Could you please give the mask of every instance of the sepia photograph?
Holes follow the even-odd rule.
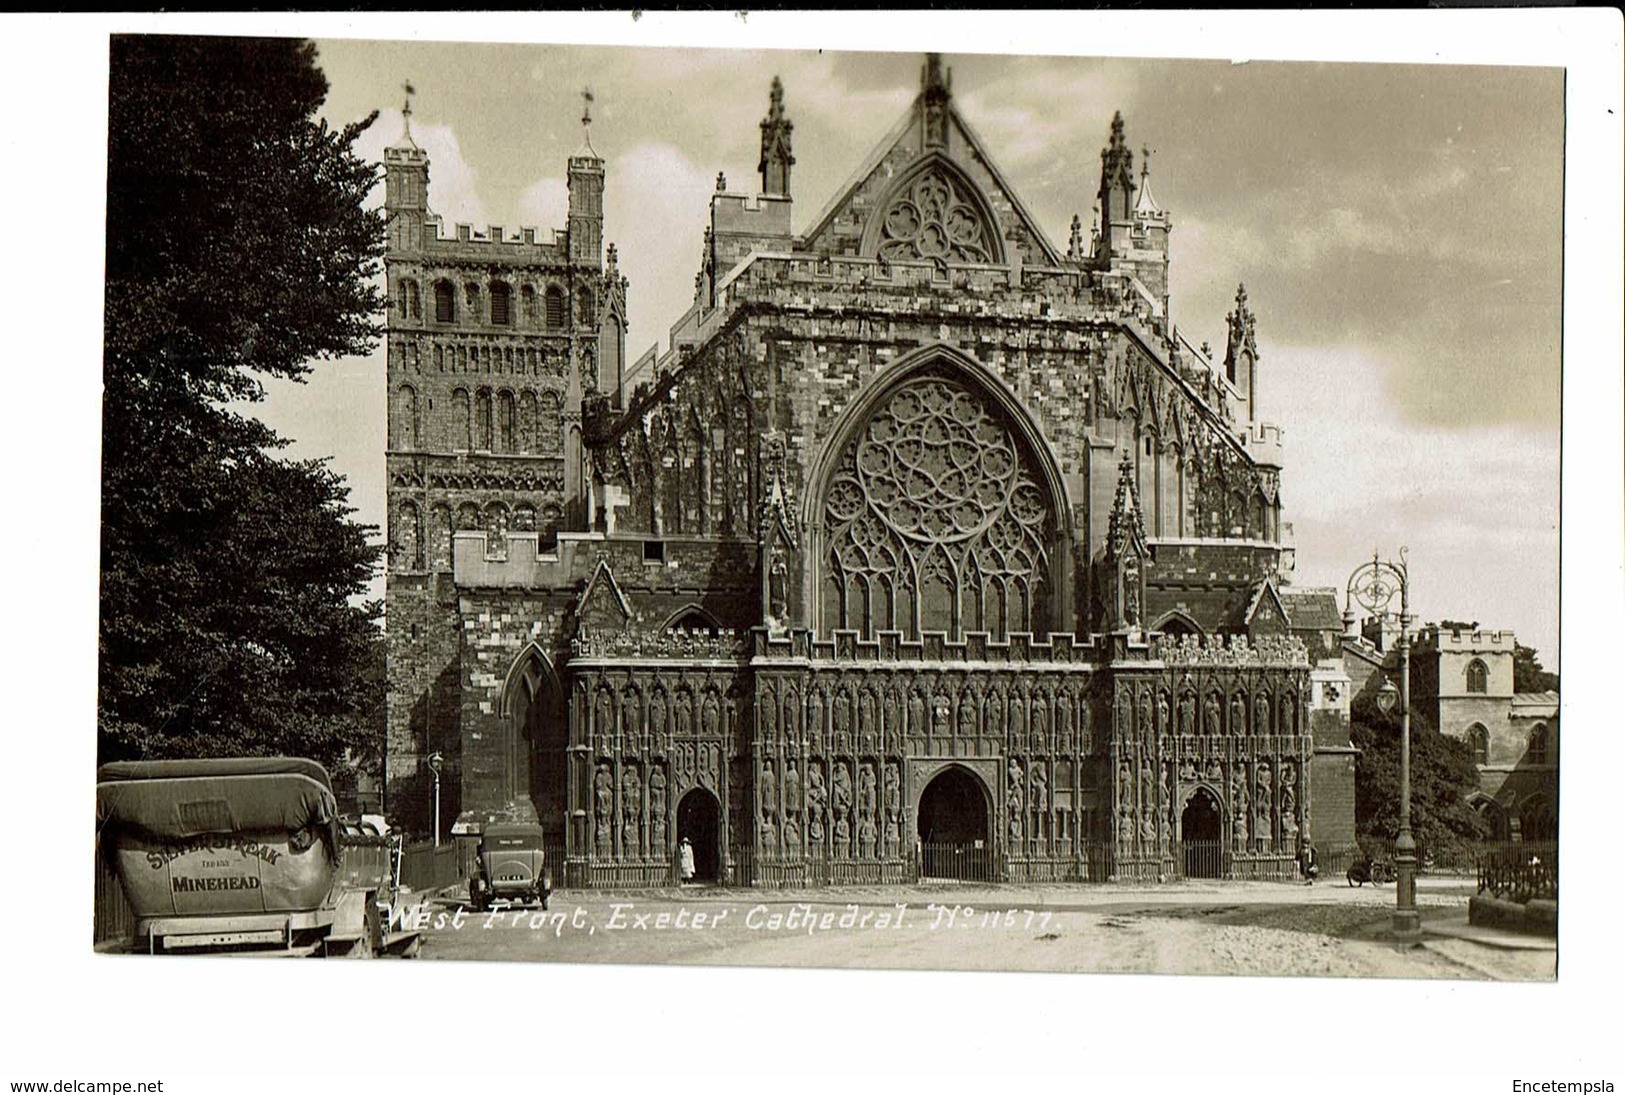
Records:
[[[1576,341],[1576,218],[1575,77],[1558,49],[1532,59],[1175,48],[1117,38],[889,34],[879,41],[754,33],[741,11],[734,38],[657,34],[683,17],[631,12],[620,36],[495,21],[393,33],[387,21],[131,22],[88,37],[105,123],[99,369],[76,367],[96,410],[85,431],[95,647],[80,703],[72,800],[88,832],[74,968],[138,994],[235,983],[263,1006],[307,984],[371,1007],[557,981],[622,998],[705,985],[718,1016],[808,985],[825,1001],[909,990],[1012,998],[1041,974],[1046,999],[1196,992],[1223,1046],[1229,992],[1288,1032],[1303,1006],[1361,1015],[1312,1036],[1334,1057],[1399,998],[1510,1008],[1574,985],[1595,937],[1559,911],[1560,834],[1582,878],[1600,862],[1561,730],[1577,716],[1582,751],[1611,720],[1564,689],[1593,643],[1559,607],[1590,580],[1566,555],[1579,537],[1604,556],[1607,607],[1618,613],[1619,304]],[[1596,479],[1575,495],[1575,402],[1607,403]],[[1491,1082],[1618,1080],[1535,1044],[1523,1052],[1553,1074],[1473,1067]],[[1618,193],[1618,88],[1609,108],[1605,193]],[[1603,249],[1598,284],[1618,286],[1619,254]],[[634,1023],[684,1021],[669,1002]]]

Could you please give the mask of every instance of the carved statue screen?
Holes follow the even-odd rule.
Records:
[[[986,400],[955,379],[927,375],[910,381],[892,392],[846,444],[826,495],[823,515],[825,535],[820,613],[821,632],[847,627],[868,635],[890,628],[916,639],[922,631],[941,631],[957,638],[969,631],[986,631],[1001,639],[1013,631],[1044,631],[1052,505],[1025,447]]]

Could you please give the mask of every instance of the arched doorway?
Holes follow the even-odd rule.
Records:
[[[548,657],[532,644],[520,656],[511,668],[504,692],[504,707],[508,720],[509,746],[506,752],[507,795],[510,801],[528,797],[535,809],[549,843],[563,843],[566,837],[568,724],[563,691]]]
[[[993,859],[987,798],[981,782],[964,768],[950,767],[932,779],[922,792],[916,814],[921,857],[920,872],[922,877],[991,880]]]
[[[719,810],[716,798],[709,792],[700,788],[693,788],[678,803],[676,837],[679,844],[686,836],[694,851],[695,881],[714,882],[720,880],[720,864],[719,843],[720,839]]]
[[[1557,836],[1557,817],[1550,800],[1543,795],[1538,794],[1525,801],[1519,810],[1520,834],[1523,841],[1534,843],[1556,842]]]
[[[1181,834],[1184,857],[1184,872],[1186,878],[1221,878],[1225,876],[1220,806],[1210,790],[1200,787],[1191,792],[1181,816]]]

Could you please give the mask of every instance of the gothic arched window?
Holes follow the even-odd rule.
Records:
[[[548,328],[559,328],[565,326],[565,300],[563,291],[557,285],[548,287],[545,294],[545,323]]]
[[[489,389],[480,388],[475,397],[475,421],[474,438],[475,448],[480,451],[491,451],[493,438],[492,399]]]
[[[434,289],[435,303],[435,318],[437,323],[453,323],[456,319],[456,306],[455,289],[449,281],[442,280],[435,283]]]
[[[1488,731],[1483,725],[1474,723],[1467,731],[1467,739],[1476,765],[1483,766],[1489,764],[1489,738]]]
[[[1488,676],[1487,665],[1480,659],[1474,658],[1466,668],[1466,689],[1468,693],[1483,694],[1487,692]]]
[[[505,389],[498,393],[497,400],[496,444],[495,451],[510,453],[515,452],[515,403],[513,393]]]
[[[823,500],[825,547],[822,561],[820,619],[822,631],[848,627],[865,633],[893,629],[915,638],[923,631],[941,631],[957,637],[969,631],[991,631],[1000,640],[1013,631],[1042,631],[1047,619],[1048,543],[1055,506],[1029,450],[988,400],[954,377],[927,374],[906,381],[887,395],[845,445]]]
[[[1544,765],[1548,763],[1548,731],[1545,724],[1536,724],[1530,732],[1527,745],[1526,760],[1530,765]]]

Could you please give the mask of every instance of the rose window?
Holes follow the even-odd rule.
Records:
[[[1030,470],[1024,448],[977,394],[950,380],[933,377],[912,381],[894,393],[847,445],[825,498],[824,516],[828,547],[822,615],[826,626],[863,630],[897,629],[912,636],[925,629],[956,634],[982,629],[1002,636],[1013,630],[1033,630],[1046,579],[1046,542],[1051,511],[1046,493]]]
[[[879,257],[890,260],[917,260],[973,262],[992,262],[988,243],[991,233],[975,206],[961,194],[953,181],[944,172],[933,170],[923,175],[886,212],[882,222]]]

